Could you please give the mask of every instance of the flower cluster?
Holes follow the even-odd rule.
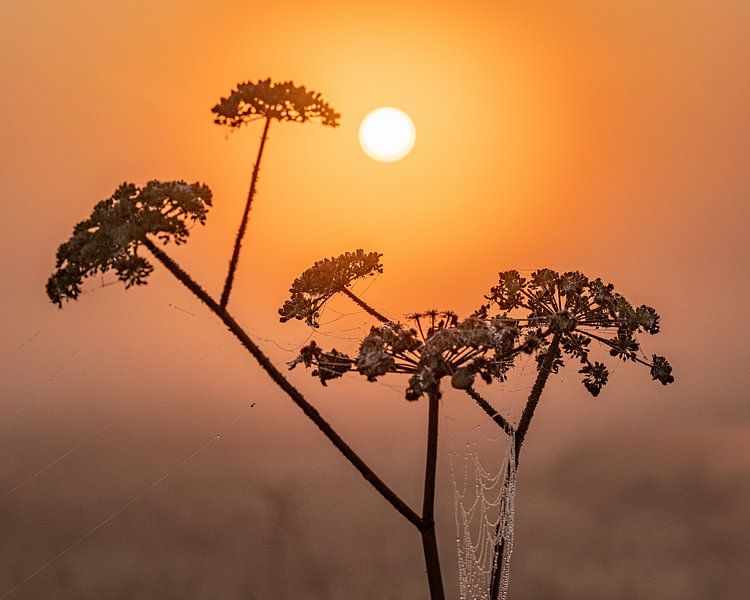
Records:
[[[659,315],[649,306],[634,307],[610,285],[576,272],[559,273],[543,268],[525,279],[516,270],[499,273],[499,282],[486,297],[487,303],[468,318],[461,321],[455,313],[431,311],[409,315],[406,324],[384,321],[382,325],[373,327],[361,343],[357,355],[353,357],[335,350],[326,352],[314,342],[302,349],[298,358],[290,363],[290,369],[299,364],[314,368],[313,374],[324,383],[354,370],[372,381],[388,373],[410,374],[405,398],[415,400],[426,394],[440,396],[440,380],[450,376],[452,387],[471,391],[477,375],[485,382],[503,381],[519,353],[536,353],[538,369],[557,373],[564,365],[563,354],[580,361],[584,387],[596,397],[609,379],[609,370],[604,363],[590,359],[591,342],[596,341],[608,349],[611,356],[648,365],[652,378],[666,385],[673,382],[672,367],[663,356],[652,355],[651,359],[639,356],[641,348],[636,333],[659,333]],[[341,269],[342,264],[351,266],[355,253],[317,263],[293,283],[291,298],[280,311],[282,322],[294,317],[316,326],[320,308],[332,295],[343,290],[355,278],[382,271],[379,253],[365,255],[360,250],[356,256],[371,258],[359,263],[360,269]]]
[[[314,367],[312,375],[318,377],[325,387],[327,380],[338,378],[351,369],[352,361],[348,355],[338,352],[335,348],[330,351],[325,351],[318,346],[314,340],[311,343],[301,349],[300,353],[296,359],[289,364],[291,370],[298,364],[304,364],[307,368]]]
[[[148,233],[165,243],[171,241],[180,244],[187,240],[189,233],[188,225],[195,223],[204,224],[212,199],[211,190],[200,183],[188,184],[182,181],[165,182],[151,181],[141,188],[127,182],[118,187],[110,198],[100,201],[94,208],[90,217],[75,226],[71,238],[60,246],[56,255],[56,272],[49,278],[46,288],[50,300],[61,307],[63,300],[76,299],[80,293],[83,280],[88,276],[114,269],[118,277],[127,287],[144,284],[153,267],[138,251],[139,245]]]
[[[494,380],[503,381],[518,352],[530,348],[524,345],[514,346],[520,331],[513,320],[501,318],[485,318],[470,317],[462,321],[452,312],[429,311],[408,316],[414,327],[395,322],[373,327],[361,343],[356,358],[336,351],[324,352],[314,342],[302,348],[299,357],[290,363],[290,369],[301,363],[308,367],[314,366],[313,375],[318,376],[322,382],[339,377],[349,371],[357,371],[371,382],[388,373],[411,374],[405,396],[409,400],[416,400],[425,394],[440,395],[440,380],[449,375],[453,387],[464,389],[471,387],[477,374],[488,384]]]
[[[240,85],[211,109],[216,116],[215,123],[232,127],[238,127],[257,117],[264,117],[281,121],[304,122],[311,119],[319,119],[323,125],[334,127],[338,126],[339,113],[323,100],[319,92],[309,91],[303,86],[295,86],[292,81],[274,83],[269,79],[257,81],[238,84]]]
[[[591,280],[579,272],[558,273],[548,269],[542,269],[532,273],[528,280],[514,270],[499,273],[499,283],[484,297],[489,301],[476,312],[480,316],[487,316],[492,307],[498,308],[503,317],[520,312],[525,316],[520,321],[526,329],[548,332],[559,337],[561,351],[582,364],[579,373],[584,374],[583,383],[589,392],[596,397],[608,380],[609,371],[603,363],[589,360],[590,342],[596,341],[604,345],[611,356],[640,363],[649,367],[653,379],[666,385],[674,381],[670,364],[664,357],[653,355],[650,360],[639,357],[640,343],[635,335],[640,333],[657,334],[660,329],[660,317],[653,308],[645,305],[635,307],[621,295],[615,292],[613,284],[604,284],[600,278]],[[564,364],[560,350],[555,348],[556,355],[552,368],[555,373]],[[537,357],[540,365],[546,355],[544,350]]]
[[[354,252],[349,252],[334,258],[328,258],[317,262],[294,281],[290,289],[291,296],[278,311],[281,323],[293,319],[304,320],[307,324],[316,328],[320,326],[318,320],[322,306],[334,295],[345,291],[353,282],[382,272],[383,268],[380,259],[382,255],[376,252],[367,252],[359,249]]]

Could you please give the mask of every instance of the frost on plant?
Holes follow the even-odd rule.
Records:
[[[236,128],[258,117],[264,117],[281,121],[302,122],[310,120],[318,120],[325,126],[337,127],[340,115],[324,100],[319,92],[308,90],[303,86],[297,86],[291,81],[274,83],[269,79],[242,83],[211,109],[216,116],[215,123]]]
[[[165,243],[173,241],[177,244],[185,242],[189,235],[189,226],[194,223],[204,224],[212,199],[211,190],[201,183],[188,184],[182,181],[165,182],[151,181],[141,188],[129,183],[121,184],[111,196],[95,205],[90,217],[75,226],[71,238],[60,246],[56,255],[56,270],[48,280],[46,288],[49,298],[60,307],[64,300],[75,300],[81,292],[81,285],[86,277],[113,269],[127,287],[144,284],[154,267],[145,257],[139,254],[139,248],[146,235],[150,234]]]

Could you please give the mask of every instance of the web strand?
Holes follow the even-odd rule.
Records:
[[[206,440],[185,458],[176,464],[148,486],[100,522],[67,546],[63,550],[41,565],[0,597],[0,600],[4,600],[71,551],[88,539],[98,531],[103,528],[161,484],[178,470],[212,445],[222,438],[222,434],[216,434]],[[227,430],[232,430],[247,412],[244,411],[228,425]],[[5,494],[10,494],[13,490]]]
[[[506,600],[509,586],[509,568],[513,542],[516,484],[515,437],[504,435],[491,443],[494,455],[493,462],[499,462],[499,467],[492,469],[485,467],[477,440],[465,444],[462,457],[455,451],[451,452],[450,463],[453,486],[459,578],[460,600],[489,600],[492,575],[498,560],[501,564],[499,587],[501,600]],[[497,546],[503,549],[499,554],[494,551]],[[498,453],[503,457],[498,461]]]

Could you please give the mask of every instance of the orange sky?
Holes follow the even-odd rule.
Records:
[[[351,3],[285,9],[228,2],[210,7],[198,3],[114,4],[78,2],[4,5],[3,98],[2,194],[8,234],[2,238],[4,276],[10,291],[4,338],[11,352],[37,323],[53,317],[65,329],[94,311],[91,301],[57,316],[40,293],[56,247],[97,200],[108,195],[119,182],[177,178],[205,181],[216,193],[209,225],[175,254],[208,288],[218,288],[245,193],[260,127],[250,126],[229,136],[211,121],[210,107],[239,81],[263,77],[290,78],[321,91],[343,116],[340,129],[285,124],[273,125],[238,281],[235,312],[252,317],[267,335],[283,336],[273,317],[289,282],[313,260],[358,247],[383,251],[386,273],[369,292],[372,301],[394,316],[432,305],[472,309],[501,268],[574,268],[612,280],[628,297],[658,306],[666,321],[660,344],[678,348],[696,320],[715,344],[736,327],[714,316],[741,312],[746,282],[724,283],[743,270],[747,252],[744,198],[749,178],[742,168],[749,145],[747,3],[694,3],[677,11],[670,2],[601,7],[600,3],[540,6],[479,4],[412,5]],[[377,164],[360,151],[356,134],[361,117],[379,105],[395,105],[408,112],[416,123],[419,141],[410,157],[396,164]],[[134,302],[160,303],[166,278],[157,273],[151,290],[109,291],[104,306],[115,313]]]
[[[229,135],[212,121],[210,108],[241,80],[290,78],[320,92],[342,115],[340,128],[273,123],[232,302],[234,311],[278,363],[292,356],[277,347],[299,345],[310,333],[300,322],[281,326],[275,315],[293,278],[315,260],[360,247],[384,253],[385,271],[366,292],[367,300],[392,316],[432,307],[471,311],[503,268],[577,270],[612,281],[632,302],[653,304],[663,316],[663,330],[645,349],[669,356],[679,382],[667,389],[651,384],[645,370],[621,366],[600,399],[591,400],[570,371],[558,389],[566,408],[551,403],[538,425],[554,441],[590,425],[598,431],[647,418],[692,430],[704,416],[748,431],[747,277],[750,128],[750,4],[744,1],[661,2],[460,2],[205,3],[193,2],[7,2],[0,5],[0,63],[4,92],[0,97],[0,199],[5,225],[0,248],[5,297],[0,325],[0,424],[21,423],[32,441],[39,416],[69,428],[82,414],[109,415],[124,406],[165,402],[164,423],[180,413],[182,400],[203,417],[242,405],[251,395],[267,407],[252,433],[271,430],[293,411],[249,360],[214,319],[158,267],[149,286],[124,293],[119,285],[100,289],[59,311],[43,295],[56,248],[94,205],[124,180],[142,183],[152,178],[199,180],[213,188],[215,203],[206,228],[196,228],[186,248],[169,250],[206,287],[218,294],[248,184],[261,126],[253,124]],[[356,140],[359,122],[372,108],[396,105],[412,117],[418,133],[413,153],[396,164],[380,164],[364,156]],[[381,448],[368,434],[368,418],[387,423],[386,408],[360,403],[354,417],[345,399],[353,393],[372,399],[382,392],[352,376],[326,393],[301,370],[292,378],[367,448]],[[346,327],[364,327],[361,314],[335,325],[341,338]],[[387,410],[409,410],[395,394],[389,395]],[[350,350],[357,342],[333,338],[324,341]],[[308,432],[301,419],[291,426]]]

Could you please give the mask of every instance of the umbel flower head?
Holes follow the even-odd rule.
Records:
[[[292,319],[303,320],[312,327],[319,327],[318,319],[323,305],[333,296],[344,291],[355,281],[384,272],[380,262],[381,254],[358,249],[354,252],[348,252],[337,257],[329,258],[319,261],[300,275],[293,283],[290,289],[291,296],[278,311],[282,323]]]
[[[411,374],[405,396],[411,401],[425,394],[440,395],[440,381],[450,376],[452,387],[470,390],[478,374],[486,383],[505,380],[507,373],[521,353],[537,353],[537,366],[541,372],[545,367],[556,373],[564,365],[562,352],[580,361],[584,387],[596,397],[608,380],[609,372],[605,364],[589,359],[591,340],[604,345],[612,356],[649,366],[652,378],[666,385],[674,381],[670,364],[664,357],[653,355],[651,359],[639,357],[640,345],[635,334],[645,332],[653,335],[659,332],[659,316],[653,308],[646,306],[634,307],[609,284],[605,284],[599,279],[591,280],[577,272],[559,274],[547,268],[533,273],[528,281],[516,271],[500,272],[499,282],[485,298],[489,301],[467,319],[460,320],[455,313],[431,311],[409,315],[407,324],[389,323],[372,328],[353,357],[335,350],[325,351],[314,342],[302,348],[299,357],[290,363],[290,369],[301,363],[310,368],[323,384],[350,371],[357,371],[371,381],[388,373]],[[309,315],[312,306],[304,296],[295,302],[294,289],[288,308],[300,307],[299,315]],[[319,307],[331,294],[319,293],[316,297]],[[318,281],[325,291],[334,288],[324,286],[328,279]],[[489,314],[493,306],[500,309],[499,314]]]
[[[257,81],[238,84],[240,85],[211,109],[216,116],[215,123],[232,127],[238,127],[258,117],[264,117],[281,121],[304,122],[310,120],[319,120],[323,125],[337,127],[340,116],[330,105],[323,100],[320,93],[307,89],[303,86],[295,86],[292,81],[274,83],[269,79]]]
[[[361,343],[356,358],[334,350],[326,352],[314,342],[302,348],[299,357],[290,363],[290,369],[301,363],[308,367],[314,366],[313,375],[319,377],[322,383],[341,376],[348,371],[357,371],[371,382],[388,373],[411,374],[405,396],[409,400],[416,400],[426,393],[440,395],[440,380],[449,375],[453,387],[464,389],[471,387],[477,374],[487,383],[504,380],[515,356],[523,350],[528,350],[526,346],[514,346],[520,331],[513,320],[500,318],[484,318],[470,317],[460,322],[456,313],[431,310],[406,317],[412,326],[396,323],[373,327]]]
[[[182,181],[163,182],[149,181],[142,189],[131,183],[121,184],[110,197],[96,204],[90,217],[75,226],[71,238],[60,246],[56,255],[56,270],[48,280],[46,288],[50,300],[61,307],[63,300],[76,299],[80,293],[83,280],[88,276],[114,269],[118,277],[127,287],[144,284],[153,267],[137,250],[148,233],[165,243],[173,241],[177,244],[185,242],[189,235],[188,226],[194,223],[204,224],[212,199],[211,190],[201,183],[188,184]]]
[[[484,317],[492,307],[498,308],[503,316],[520,313],[524,316],[518,319],[531,334],[545,339],[541,345],[545,347],[548,334],[558,335],[562,352],[580,361],[582,367],[579,372],[584,375],[583,384],[594,397],[608,381],[609,371],[603,363],[589,359],[591,341],[595,341],[605,345],[611,356],[640,363],[649,367],[653,379],[666,385],[674,381],[670,364],[664,357],[654,355],[649,359],[639,357],[641,346],[636,333],[658,334],[660,327],[660,317],[652,307],[644,305],[635,307],[621,295],[615,292],[613,284],[604,284],[600,278],[591,280],[579,272],[558,273],[549,269],[542,269],[532,273],[528,280],[514,270],[499,273],[499,282],[485,298],[489,301],[475,313]],[[563,364],[561,351],[557,349],[552,369],[555,373]],[[547,350],[543,349],[537,357],[540,365]]]

